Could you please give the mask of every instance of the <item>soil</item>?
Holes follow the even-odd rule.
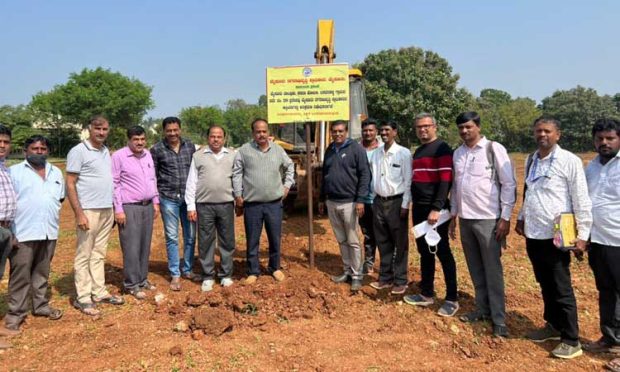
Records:
[[[103,305],[101,317],[89,318],[70,306],[74,292],[72,268],[75,248],[74,217],[66,202],[61,213],[61,231],[50,277],[51,304],[64,310],[64,316],[59,322],[29,316],[23,326],[21,335],[11,338],[12,349],[0,352],[0,370],[191,370],[300,371],[527,370],[559,371],[600,369],[613,356],[588,354],[566,362],[548,357],[555,342],[536,344],[523,339],[528,330],[543,325],[541,295],[525,252],[523,239],[512,232],[503,258],[506,282],[509,339],[492,338],[490,323],[465,324],[454,318],[443,318],[436,314],[441,301],[428,308],[416,308],[403,303],[401,297],[371,289],[367,283],[376,279],[376,274],[366,277],[364,290],[352,295],[347,284],[333,284],[329,277],[342,271],[339,251],[328,221],[325,217],[315,219],[315,269],[308,266],[307,216],[303,210],[290,215],[283,225],[282,264],[287,279],[281,283],[264,274],[253,286],[243,286],[245,245],[243,222],[239,217],[235,223],[237,242],[233,286],[224,289],[218,285],[208,294],[200,293],[200,284],[184,280],[180,292],[169,291],[164,239],[161,220],[157,220],[153,240],[149,278],[157,287],[144,302],[125,295],[127,302],[124,306]],[[574,260],[572,266],[573,282],[577,298],[582,342],[599,338],[597,292],[588,263]],[[473,290],[459,241],[451,243],[457,264],[461,313],[474,309]],[[110,239],[105,277],[112,293],[119,293],[122,282],[122,257],[115,231]],[[409,268],[410,285],[407,293],[417,293],[420,278],[419,259],[413,238],[410,243]],[[0,284],[0,316],[7,312],[6,277]],[[438,300],[445,294],[441,266],[437,264],[436,281]],[[524,155],[515,155],[521,192]],[[264,236],[261,242],[261,265],[267,265],[266,240]]]

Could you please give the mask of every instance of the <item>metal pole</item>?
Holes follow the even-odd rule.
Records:
[[[326,128],[325,121],[321,121],[319,124],[320,126],[319,153],[317,157],[320,164],[323,162],[323,157],[325,152],[326,134]]]
[[[312,165],[311,136],[311,126],[309,122],[305,122],[306,144],[306,173],[307,177],[308,209],[308,239],[309,261],[309,265],[312,270],[314,267],[314,250],[313,227],[313,191],[312,182],[313,178]]]

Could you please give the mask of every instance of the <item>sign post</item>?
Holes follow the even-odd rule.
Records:
[[[349,120],[349,69],[348,64],[323,64],[321,65],[312,65],[281,67],[267,68],[267,76],[266,83],[268,110],[268,121],[273,124],[280,124],[300,122],[305,122],[306,144],[306,172],[308,191],[308,243],[310,268],[314,267],[313,210],[312,160],[311,131],[310,122],[328,122],[338,120]],[[322,152],[318,158],[322,161]]]

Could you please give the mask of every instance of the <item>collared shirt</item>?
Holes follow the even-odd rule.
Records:
[[[111,158],[107,147],[103,146],[99,149],[93,146],[89,140],[85,140],[71,149],[67,157],[66,171],[78,175],[76,186],[79,203],[83,209],[89,209],[112,208],[113,200],[113,184],[111,170]]]
[[[451,192],[452,202],[452,215],[467,219],[492,219],[501,218],[509,222],[514,206],[516,183],[511,161],[504,146],[496,142],[492,143],[496,163],[491,165],[487,155],[487,148],[489,141],[483,136],[473,148],[463,144],[455,150],[453,158],[455,178]],[[494,174],[496,170],[501,188],[501,196]]]
[[[200,153],[197,152],[192,160],[187,181],[185,196],[185,200],[188,211],[196,211],[196,200],[197,188],[201,186],[207,186],[205,185],[198,185],[199,172],[195,157]],[[208,145],[202,152],[207,156],[212,156],[217,161],[222,160],[226,155],[230,154],[234,156],[228,148],[224,147],[218,153],[214,153]],[[228,179],[209,179],[214,184],[221,182],[221,186],[231,189],[232,166],[227,172],[229,176]],[[230,192],[230,199],[232,202],[232,192]]]
[[[368,161],[370,165],[370,163],[372,156],[380,146],[382,143],[381,139],[378,136],[369,148],[363,146],[363,141],[360,140],[360,144],[366,151]],[[369,195],[362,201],[366,204],[372,204],[375,194],[372,188],[372,180],[369,189]]]
[[[4,160],[0,162],[0,221],[13,221],[15,217],[16,209],[16,196],[10,176],[7,168],[6,168]]]
[[[585,171],[588,185],[589,193],[592,203],[592,208],[593,222],[591,230],[591,241],[598,244],[620,247],[620,152],[615,157],[611,159],[604,165],[600,162],[600,156],[598,156],[590,162]]]
[[[115,152],[112,156],[112,172],[114,184],[114,205],[115,213],[123,213],[123,204],[152,200],[154,204],[159,204],[159,200],[152,156],[149,151],[144,151],[139,155],[134,154],[127,146]]]
[[[194,145],[189,139],[181,139],[178,153],[173,150],[164,139],[153,146],[150,150],[155,168],[158,189],[160,196],[173,200],[184,200],[184,195],[186,187],[186,183],[191,163],[193,153],[197,150]]]
[[[403,194],[401,208],[409,208],[409,204],[411,200],[411,193],[410,189],[412,177],[412,159],[410,151],[394,142],[385,152],[385,144],[380,146],[374,153],[371,160],[372,184],[373,189],[378,196],[386,197]]]
[[[537,150],[532,156],[532,162],[529,172],[526,176],[527,189],[525,201],[517,219],[524,220],[525,236],[532,239],[552,239],[554,232],[554,218],[562,213],[574,213],[576,222],[578,239],[587,241],[590,235],[590,229],[592,224],[591,201],[588,195],[588,189],[582,162],[580,158],[556,145],[555,149],[544,158],[539,159]]]
[[[237,152],[234,160],[233,173],[233,188],[235,197],[242,196],[245,201],[252,202],[267,202],[276,200],[282,197],[284,188],[290,189],[294,183],[294,164],[282,147],[270,141],[267,150],[261,150],[254,140],[243,145]]]
[[[59,168],[47,162],[45,168],[45,180],[38,173],[26,160],[9,168],[10,174],[17,197],[17,210],[14,223],[14,234],[19,242],[43,240],[58,240],[60,203],[65,197],[65,188],[63,175]]]

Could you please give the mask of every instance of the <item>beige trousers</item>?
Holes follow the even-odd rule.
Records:
[[[77,248],[74,263],[75,275],[76,299],[81,303],[92,303],[91,297],[104,297],[108,295],[105,285],[105,272],[104,267],[108,240],[113,224],[114,216],[112,207],[103,209],[94,209],[84,210],[84,213],[88,219],[89,223],[89,230],[84,231],[77,227]]]

